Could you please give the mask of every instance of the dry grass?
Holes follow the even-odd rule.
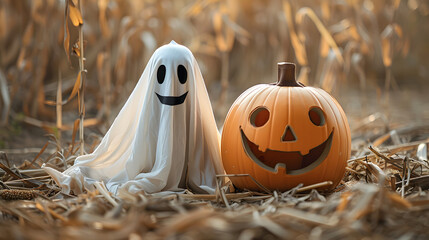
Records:
[[[77,196],[62,195],[53,180],[39,167],[43,164],[62,170],[73,164],[77,150],[73,144],[66,149],[61,148],[51,156],[44,158],[41,153],[31,162],[27,161],[19,167],[11,166],[6,154],[2,154],[0,168],[1,185],[4,190],[0,190],[0,229],[6,238],[45,239],[71,238],[112,239],[154,239],[175,238],[198,239],[245,239],[264,238],[281,239],[286,238],[359,239],[367,237],[382,239],[398,238],[425,239],[429,236],[427,231],[429,214],[429,164],[427,160],[429,137],[429,125],[416,125],[403,128],[392,129],[385,134],[380,134],[380,128],[374,115],[362,120],[360,127],[354,131],[355,135],[362,134],[353,140],[352,157],[348,162],[347,171],[342,182],[333,192],[317,192],[316,187],[330,183],[322,183],[311,186],[299,186],[286,192],[272,192],[268,193],[243,191],[233,193],[230,182],[220,185],[214,195],[202,195],[189,192],[164,196],[139,194],[120,199],[110,195],[100,184],[97,191]],[[369,144],[361,144],[362,139],[373,139]],[[59,143],[49,141],[46,145],[54,145]]]

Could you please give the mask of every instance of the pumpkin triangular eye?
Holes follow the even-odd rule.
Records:
[[[186,68],[182,65],[179,65],[177,69],[177,73],[179,80],[180,83],[182,84],[186,83],[187,79],[187,72]]]
[[[162,84],[164,81],[166,73],[166,69],[165,65],[160,65],[157,71],[157,80],[159,84]]]
[[[325,123],[325,119],[323,111],[318,107],[314,107],[309,110],[309,117],[312,123],[317,126],[323,126]]]

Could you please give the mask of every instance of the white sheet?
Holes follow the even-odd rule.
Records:
[[[216,185],[215,175],[223,172],[220,155],[220,139],[208,94],[198,64],[189,49],[172,41],[156,50],[147,65],[139,81],[130,96],[99,145],[91,154],[78,157],[74,165],[63,172],[47,167],[43,167],[62,188],[64,194],[72,191],[76,194],[82,193],[85,189],[94,191],[94,182],[103,181],[110,192],[117,194],[123,191],[134,193],[141,191],[148,193],[153,193],[165,191],[182,191],[187,188],[198,193],[213,193]],[[165,77],[162,83],[158,81],[163,71],[159,70],[161,65],[165,66]],[[182,83],[184,74],[183,66],[186,70],[187,74],[186,82]],[[180,103],[183,97],[186,93],[183,103]]]

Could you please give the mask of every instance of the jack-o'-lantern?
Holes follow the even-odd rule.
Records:
[[[318,88],[304,86],[295,80],[295,65],[291,63],[278,63],[279,71],[278,84],[263,84],[257,85],[245,91],[233,104],[225,120],[221,143],[222,160],[225,170],[228,174],[248,174],[268,189],[284,191],[300,184],[309,185],[325,181],[334,182],[328,188],[334,188],[340,181],[344,175],[347,160],[350,156],[351,140],[350,131],[346,116],[338,102],[326,92]],[[250,177],[232,177],[231,180],[235,186],[241,189],[261,190]]]

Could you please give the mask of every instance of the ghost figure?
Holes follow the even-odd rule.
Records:
[[[86,189],[94,191],[94,183],[102,181],[110,192],[116,194],[122,191],[133,193],[141,191],[152,193],[168,191],[180,191],[188,188],[198,193],[213,193],[216,185],[216,174],[224,173],[220,158],[219,136],[205,84],[196,60],[189,49],[172,41],[172,42],[157,49],[149,61],[138,83],[99,145],[91,154],[81,156],[76,159],[74,165],[63,172],[47,167],[43,167],[62,188],[62,192],[79,194]]]

